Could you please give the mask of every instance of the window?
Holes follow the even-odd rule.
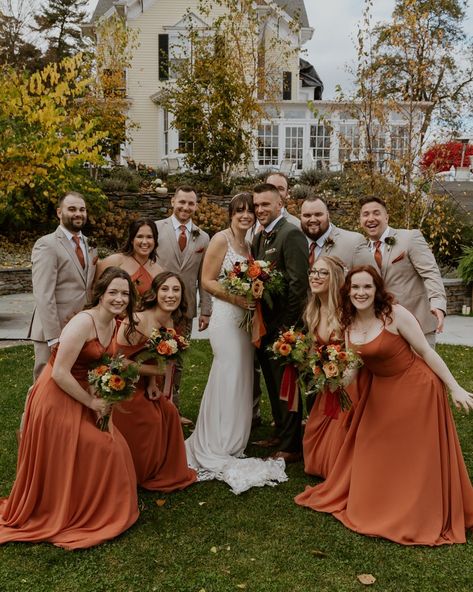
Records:
[[[373,161],[378,169],[382,171],[384,163],[386,151],[386,145],[385,130],[378,125],[371,125],[371,136],[370,140],[372,156]]]
[[[278,146],[279,142],[279,125],[269,125],[260,125],[258,128],[258,165],[265,167],[278,166],[279,162],[279,150]]]
[[[305,129],[301,126],[287,127],[285,131],[285,149],[284,158],[293,161],[297,170],[302,170],[303,166],[303,131]]]
[[[352,160],[358,160],[359,156],[360,142],[360,131],[357,123],[341,123],[339,130],[339,162],[341,163]]]
[[[285,100],[291,100],[292,96],[292,72],[290,71],[284,71],[283,74],[283,78],[282,99]]]
[[[184,137],[181,131],[179,131],[178,134],[178,152],[182,154],[192,153],[194,149],[194,143],[192,139],[188,139]]]
[[[392,158],[402,158],[405,154],[408,148],[409,134],[407,125],[391,125],[391,151]]]
[[[314,160],[314,166],[318,169],[326,168],[330,160],[331,135],[332,129],[328,122],[319,121],[318,123],[310,126],[310,146],[313,162]]]
[[[159,80],[169,80],[169,34],[159,34],[158,39],[158,59],[159,67],[158,65]]]
[[[163,124],[164,146],[164,154],[167,155],[169,154],[169,114],[167,109],[163,109]]]

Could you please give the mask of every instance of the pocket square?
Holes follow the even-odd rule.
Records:
[[[400,261],[405,257],[406,253],[404,250],[402,253],[395,258],[392,262],[392,264],[394,264]]]
[[[205,251],[205,247],[202,247],[196,250],[195,251],[196,254],[199,254],[204,252]]]
[[[276,252],[276,248],[273,248],[265,250],[265,253],[266,255],[271,254],[275,252]]]

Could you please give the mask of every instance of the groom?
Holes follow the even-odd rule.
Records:
[[[263,316],[267,333],[263,339],[257,353],[269,395],[272,412],[276,427],[275,437],[258,443],[265,447],[276,446],[280,449],[274,454],[272,458],[282,458],[287,462],[295,462],[301,458],[301,433],[302,403],[299,399],[298,411],[289,411],[287,402],[280,400],[279,394],[284,368],[278,360],[274,360],[266,348],[277,339],[279,331],[300,323],[308,292],[308,249],[306,237],[298,228],[286,220],[281,211],[283,205],[279,191],[274,185],[267,183],[256,185],[253,191],[253,197],[256,217],[264,229],[255,236],[252,246],[253,257],[270,262],[284,275],[286,284],[284,293],[273,297],[273,307],[269,308],[263,301]]]

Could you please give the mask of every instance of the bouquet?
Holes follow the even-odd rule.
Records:
[[[138,369],[135,364],[124,365],[124,355],[110,357],[106,355],[102,357],[97,366],[92,369],[88,372],[88,381],[95,389],[97,395],[112,404],[130,399],[134,393],[139,376]],[[98,421],[99,426],[102,431],[108,431],[110,413],[100,418]]]
[[[298,411],[299,392],[302,394],[307,394],[307,375],[310,370],[308,364],[309,354],[311,349],[312,339],[306,334],[291,327],[289,330],[280,332],[278,338],[268,350],[272,352],[274,359],[279,359],[286,366],[283,375],[279,395],[281,400],[287,401],[289,410],[294,411]]]
[[[351,406],[351,401],[345,389],[345,387],[352,381],[354,371],[362,366],[363,362],[357,353],[353,350],[345,347],[340,344],[324,344],[322,345],[317,345],[309,356],[308,363],[311,373],[311,378],[310,382],[316,391],[328,390],[327,402],[325,412],[330,417],[337,418],[339,410],[348,410]]]
[[[172,328],[161,327],[153,329],[151,334],[146,343],[145,348],[135,356],[135,360],[141,362],[152,360],[165,367],[166,363],[171,360],[176,360],[180,358],[183,352],[189,347],[190,343],[186,338],[179,334]]]
[[[261,339],[266,333],[262,319],[261,304],[263,298],[271,309],[273,305],[272,295],[284,293],[284,275],[274,268],[274,264],[261,260],[249,259],[242,262],[235,262],[231,270],[224,270],[223,276],[219,281],[228,293],[246,297],[249,302],[256,302],[256,310],[246,310],[240,326],[252,333],[252,342],[259,348]]]

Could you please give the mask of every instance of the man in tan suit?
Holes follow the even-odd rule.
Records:
[[[396,297],[397,301],[411,312],[417,319],[430,345],[435,347],[435,335],[443,330],[444,319],[446,312],[446,295],[440,272],[433,254],[419,230],[391,229],[388,224],[389,218],[385,203],[381,198],[371,196],[360,199],[360,224],[369,239],[372,253],[388,290]]]
[[[36,380],[49,359],[51,347],[59,341],[59,337],[64,326],[77,312],[81,311],[89,297],[94,275],[97,256],[95,249],[91,248],[81,230],[87,221],[86,203],[82,195],[76,192],[69,192],[59,202],[57,212],[60,223],[55,232],[44,236],[37,240],[32,251],[32,281],[35,306],[28,336],[34,343],[35,358],[34,379]]]
[[[173,212],[171,216],[163,220],[156,221],[159,237],[157,252],[157,262],[164,270],[179,274],[184,283],[188,305],[187,318],[185,332],[190,338],[193,318],[197,316],[197,290],[199,291],[200,305],[200,312],[198,322],[199,331],[206,329],[208,325],[211,312],[211,296],[201,288],[201,270],[203,257],[209,242],[209,235],[192,223],[192,217],[197,208],[197,196],[195,190],[189,186],[180,186],[171,201]],[[174,404],[179,408],[179,390],[182,367],[176,371],[174,383]],[[181,418],[184,425],[192,423],[185,418]]]
[[[357,265],[374,265],[374,259],[370,252],[365,238],[359,233],[346,230],[337,227],[331,223],[327,204],[323,198],[315,196],[304,200],[301,207],[301,228],[307,238],[309,249],[309,264],[311,268],[316,259],[322,255],[335,256],[342,260],[348,270]]]

